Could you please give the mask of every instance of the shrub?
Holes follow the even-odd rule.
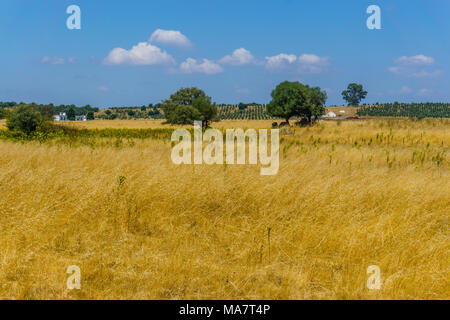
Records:
[[[28,135],[37,130],[37,129],[44,121],[44,120],[40,113],[36,108],[29,105],[21,105],[13,110],[8,114],[7,121],[6,125],[9,130],[22,132]]]

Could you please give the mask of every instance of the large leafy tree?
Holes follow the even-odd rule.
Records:
[[[347,88],[347,89],[342,92],[343,99],[347,102],[349,106],[358,106],[361,100],[365,99],[366,96],[368,92],[364,90],[362,84],[350,83]]]
[[[284,118],[288,124],[290,118],[301,115],[303,111],[302,110],[305,106],[306,101],[307,97],[307,87],[299,82],[292,82],[286,81],[281,83],[273,90],[271,94],[272,100],[267,106],[267,111],[270,116]]]
[[[166,118],[166,122],[172,124],[191,124],[195,121],[202,121],[203,127],[208,127],[211,121],[217,121],[217,109],[216,104],[211,102],[211,98],[207,96],[204,91],[195,87],[190,88],[184,88],[171,95],[169,99],[164,101],[161,107]]]
[[[267,105],[267,111],[270,116],[284,118],[288,124],[291,117],[295,117],[306,118],[309,123],[315,118],[316,118],[324,113],[324,108],[323,106],[327,98],[326,93],[318,87],[311,88],[307,85],[304,85],[299,82],[292,82],[286,81],[279,84],[271,93],[272,98],[271,102]]]

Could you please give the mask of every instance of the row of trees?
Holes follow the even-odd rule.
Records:
[[[162,106],[159,104],[149,104],[148,106],[134,107],[114,107],[107,109],[102,113],[97,115],[97,118],[102,119],[110,120],[119,119],[149,119],[147,118],[159,119],[164,118],[159,109]]]
[[[293,82],[285,81],[277,86],[272,92],[272,101],[266,106],[266,111],[269,116],[285,119],[288,124],[292,117],[304,118],[309,124],[325,113],[324,105],[327,98],[326,92],[317,87],[310,87],[299,82]],[[171,95],[169,99],[164,101],[161,107],[167,120],[166,123],[175,124],[192,124],[194,120],[202,121],[204,127],[209,126],[210,122],[219,120],[217,104],[211,102],[211,98],[206,96],[205,92],[195,87],[191,88],[184,88]],[[241,111],[248,107],[242,104],[238,107]]]
[[[218,115],[221,120],[234,120],[238,119],[243,120],[267,120],[273,118],[268,115],[266,109],[266,105],[259,105],[251,104],[253,105],[248,105],[246,109],[240,109],[239,106],[234,106],[230,105],[226,106],[218,106]]]
[[[393,103],[388,103],[379,105],[371,106],[364,106],[357,111],[357,114],[361,116],[373,116],[396,117],[400,117],[423,118],[427,117],[436,118],[450,118],[450,104],[446,103],[403,103],[395,102]]]

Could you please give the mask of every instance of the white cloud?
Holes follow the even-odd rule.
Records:
[[[145,42],[142,42],[137,45],[133,46],[130,50],[126,50],[122,48],[117,48],[113,49],[103,61],[105,64],[112,65],[168,65],[175,64],[175,59],[165,51],[163,51],[158,47]]]
[[[290,54],[286,54],[282,53],[275,56],[267,57],[265,57],[266,61],[266,67],[271,70],[278,70],[284,68],[288,65],[294,63],[297,59],[296,55]]]
[[[411,57],[404,56],[400,57],[395,60],[395,65],[388,68],[388,71],[397,75],[417,78],[432,77],[439,76],[442,72],[439,70],[429,70],[429,67],[435,63],[434,58],[419,54],[420,55],[410,56]]]
[[[312,54],[302,54],[302,55],[298,57],[298,59],[300,66],[299,68],[300,72],[305,73],[319,73],[323,71],[325,71],[329,64],[329,58],[327,57],[322,57]]]
[[[277,71],[281,71],[285,70],[293,71],[299,73],[319,73],[325,71],[329,64],[329,60],[328,57],[321,57],[314,54],[303,54],[297,57],[296,55],[292,54],[285,54],[283,53],[278,55],[270,57],[266,57],[266,68],[270,70]]]
[[[41,63],[48,64],[58,65],[62,65],[68,63],[72,64],[76,63],[76,60],[72,57],[67,58],[55,57],[44,56],[41,60]]]
[[[252,54],[247,50],[244,48],[241,48],[234,50],[232,54],[231,55],[227,55],[221,59],[220,58],[219,63],[225,64],[229,64],[235,66],[244,65],[249,64],[254,62],[254,58]]]
[[[406,56],[399,57],[396,61],[397,64],[410,65],[431,65],[435,62],[434,58],[426,56],[422,54],[417,55],[408,57]]]
[[[323,58],[313,54],[302,54],[302,55],[298,57],[299,62],[306,64],[319,64],[322,60],[323,62]]]
[[[181,63],[180,68],[181,71],[185,73],[198,73],[211,74],[215,74],[223,72],[223,68],[218,64],[214,62],[207,59],[203,59],[201,63],[197,62],[197,60],[192,58],[187,58],[187,60]]]
[[[179,31],[173,30],[168,30],[156,29],[158,30],[154,31],[149,40],[149,42],[159,43],[159,44],[176,46],[183,47],[187,47],[191,46],[191,43],[188,38]]]

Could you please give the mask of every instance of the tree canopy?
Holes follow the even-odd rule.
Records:
[[[361,84],[351,83],[350,83],[347,88],[347,89],[342,92],[343,99],[347,102],[349,106],[358,106],[361,100],[365,99],[366,96],[368,92],[364,90],[363,91],[363,86]]]
[[[217,121],[217,109],[216,104],[211,102],[211,98],[206,95],[202,90],[195,87],[190,88],[183,88],[170,96],[170,99],[164,101],[161,107],[166,118],[166,123],[175,124],[193,124],[194,121],[202,121],[203,127],[208,127],[211,121]]]
[[[324,107],[327,97],[326,93],[318,87],[310,87],[299,82],[292,82],[286,81],[279,84],[271,93],[272,98],[271,102],[267,105],[267,111],[270,116],[284,118],[288,124],[290,118],[295,117],[306,118],[310,122],[324,113]]]

